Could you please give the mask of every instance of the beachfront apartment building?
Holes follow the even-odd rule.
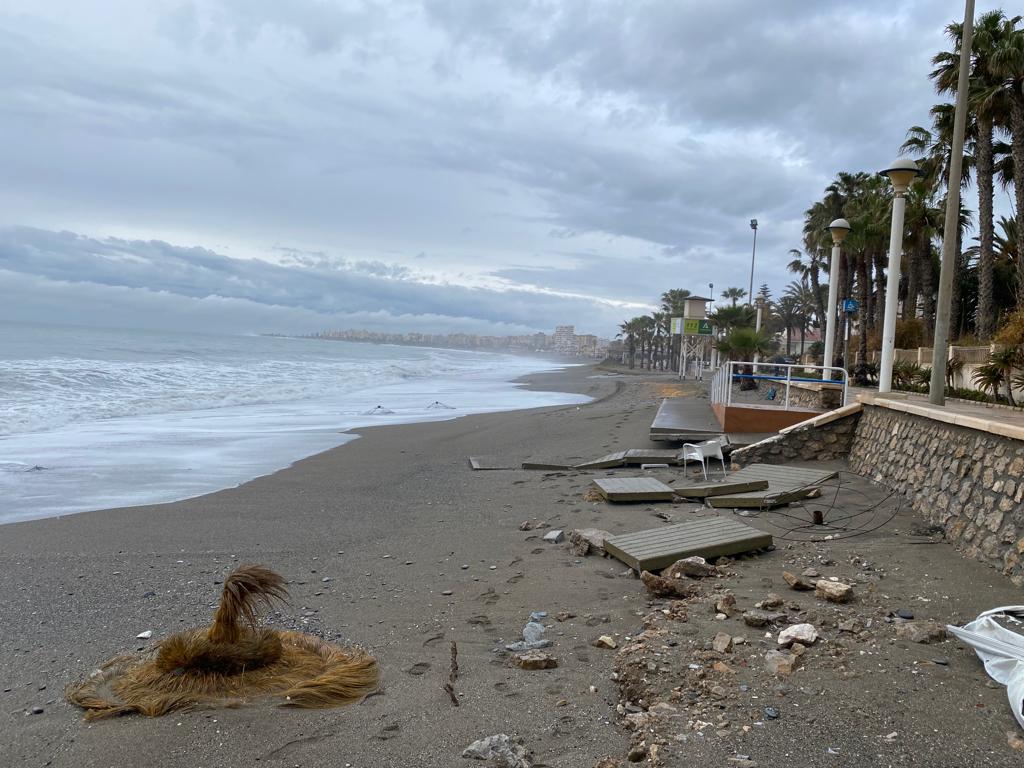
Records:
[[[554,352],[558,354],[570,355],[574,355],[578,354],[578,347],[575,332],[575,327],[571,325],[556,326],[553,336],[552,347]]]

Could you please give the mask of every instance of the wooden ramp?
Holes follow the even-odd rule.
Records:
[[[624,460],[627,465],[636,465],[648,463],[657,463],[678,464],[678,451],[673,449],[630,449],[625,452]]]
[[[504,470],[513,469],[514,467],[511,463],[500,459],[494,456],[487,455],[485,456],[470,456],[469,461],[470,465],[473,470]]]
[[[626,463],[626,457],[627,451],[619,451],[591,460],[574,465],[575,469],[600,469],[620,467]]]
[[[708,502],[712,507],[723,508],[765,508],[782,505],[808,497],[816,487],[837,475],[837,471],[794,467],[783,465],[751,464],[730,475],[729,482],[765,481],[769,484],[767,489],[740,493],[734,493],[712,497]]]
[[[603,478],[594,480],[593,484],[606,499],[611,502],[664,501],[671,501],[675,495],[675,489],[652,477],[633,477],[631,478]]]
[[[690,521],[685,523],[631,533],[606,539],[604,543],[605,551],[639,572],[643,570],[653,571],[668,567],[678,560],[686,557],[695,556],[710,558],[738,554],[771,546],[773,540],[771,535],[727,517],[717,517]]]
[[[678,397],[663,399],[650,428],[650,440],[677,440],[698,441],[721,435],[723,431],[709,403],[705,400],[692,397]]]
[[[522,462],[521,468],[525,470],[536,470],[559,471],[576,469],[571,465],[560,463],[537,460],[533,461]]]
[[[679,481],[673,485],[677,495],[689,498],[706,498],[718,496],[765,490],[769,489],[769,482],[765,480],[735,481],[725,480],[723,481],[697,482]]]

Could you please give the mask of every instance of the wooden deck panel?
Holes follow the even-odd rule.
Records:
[[[710,558],[741,553],[763,548],[772,545],[771,535],[732,519],[724,517],[704,519],[613,537],[605,541],[605,550],[637,571],[645,570],[652,571],[668,567],[679,559],[692,556]]]
[[[633,477],[631,478],[602,478],[594,480],[593,484],[608,501],[615,502],[640,501],[671,501],[675,495],[674,489],[653,477]]]
[[[624,460],[627,465],[635,464],[654,463],[664,463],[673,464],[677,463],[677,457],[678,451],[671,449],[656,449],[645,448],[641,449],[631,449],[626,451]]]
[[[723,495],[710,498],[708,503],[715,508],[761,508],[781,505],[805,498],[818,486],[836,476],[837,471],[803,468],[780,465],[752,464],[732,474],[729,478],[730,482],[759,480],[768,482],[768,488],[764,490]]]
[[[573,465],[578,469],[599,469],[621,467],[626,463],[626,451],[619,451],[588,461]]]
[[[469,461],[470,465],[473,470],[507,470],[516,468],[512,463],[490,455],[482,456],[470,456]]]
[[[675,398],[664,398],[650,427],[650,435],[661,434],[716,435],[722,433],[722,429],[707,400],[691,397],[679,397]]]
[[[526,462],[523,462],[521,466],[523,470],[547,470],[551,471],[570,470],[576,468],[572,465],[562,464],[561,463],[537,461],[530,461]]]
[[[726,481],[694,483],[683,481],[674,485],[677,495],[689,498],[706,498],[769,489],[769,482],[765,480],[738,481],[726,480]]]

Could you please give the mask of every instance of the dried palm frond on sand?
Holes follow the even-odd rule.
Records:
[[[189,707],[237,706],[255,699],[280,696],[284,705],[312,708],[339,706],[360,700],[377,688],[379,672],[375,659],[360,648],[345,649],[301,632],[256,627],[258,611],[288,596],[283,577],[261,566],[244,566],[235,570],[225,581],[213,623],[209,628],[188,630],[168,637],[148,654],[116,656],[82,682],[67,687],[67,699],[86,710],[86,720],[136,713],[154,717]]]

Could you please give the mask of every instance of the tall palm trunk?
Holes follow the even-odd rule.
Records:
[[[874,256],[866,251],[862,257],[864,262],[863,271],[863,294],[864,300],[860,307],[859,320],[866,351],[866,343],[867,331],[874,328],[874,293],[872,289]],[[866,363],[866,353],[861,361]]]
[[[809,275],[812,290],[818,313],[818,318],[825,318],[826,314],[826,309],[820,288],[819,277],[818,273],[819,269],[817,260],[812,257]]]
[[[902,320],[911,320],[916,318],[919,293],[921,267],[919,250],[914,243],[911,248],[907,249],[903,255],[906,262],[906,294],[902,309]]]
[[[857,296],[859,304],[859,327],[858,340],[857,365],[866,363],[868,349],[866,324],[863,319],[870,316],[868,309],[869,285],[869,267],[870,255],[862,250],[857,259],[858,274],[857,283]],[[847,367],[851,367],[847,361]]]
[[[1023,249],[1020,241],[1024,238],[1024,94],[1021,90],[1024,84],[1014,83],[1019,86],[1013,90],[1010,97],[1011,153],[1013,162],[1017,233],[1018,241],[1017,245],[1018,251],[1016,296],[1018,307],[1024,307],[1024,260],[1021,256]]]
[[[958,226],[956,252],[954,260],[954,273],[952,281],[950,316],[951,341],[958,338],[962,335],[961,324],[961,288],[960,281],[964,270],[963,257],[963,230]]]
[[[930,234],[928,229],[922,227],[919,236],[919,282],[922,310],[922,315],[926,338],[929,344],[934,331],[935,310],[934,279]]]
[[[882,327],[884,320],[884,309],[886,301],[886,254],[884,250],[880,249],[875,253],[875,275],[876,285],[875,296],[876,294],[874,325],[876,329]]]
[[[976,323],[977,335],[981,340],[986,341],[990,338],[994,330],[993,273],[994,262],[993,185],[993,150],[992,145],[993,131],[992,120],[990,116],[979,114],[977,119],[978,133],[976,140],[976,172],[979,201],[979,235],[978,298]]]

